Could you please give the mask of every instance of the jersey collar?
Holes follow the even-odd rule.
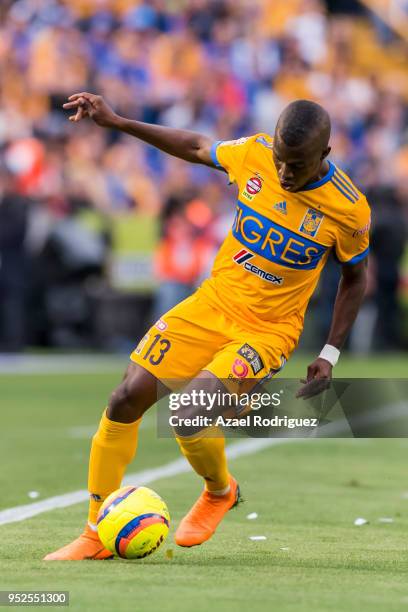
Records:
[[[319,180],[309,184],[299,191],[306,191],[318,188],[325,184],[326,183],[331,179],[335,171],[335,167],[333,163],[328,160],[329,168],[328,172],[327,173],[323,178]]]

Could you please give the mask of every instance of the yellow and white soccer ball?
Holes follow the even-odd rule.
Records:
[[[129,559],[142,558],[151,554],[161,546],[168,534],[170,521],[170,517],[167,506],[163,499],[150,488],[142,487],[127,486],[119,489],[106,498],[98,513],[97,522],[98,534],[104,546],[113,553],[120,557]]]

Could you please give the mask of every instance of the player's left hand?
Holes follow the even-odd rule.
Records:
[[[332,370],[333,366],[326,359],[318,358],[308,366],[307,373],[307,378],[300,381],[304,384],[303,385],[296,394],[296,398],[301,398],[308,399],[319,394],[330,386],[330,382],[332,377]]]

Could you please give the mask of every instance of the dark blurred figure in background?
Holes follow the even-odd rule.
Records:
[[[374,329],[373,348],[379,350],[386,350],[398,348],[403,348],[403,338],[401,332],[401,325],[402,317],[398,298],[402,280],[400,271],[402,258],[406,241],[406,231],[403,207],[404,203],[400,200],[399,195],[395,187],[383,187],[377,186],[368,191],[367,198],[372,204],[373,223],[371,233],[371,251],[375,268],[375,291],[374,298],[376,306],[376,324]]]
[[[31,343],[72,348],[81,348],[85,347],[100,348],[96,326],[97,322],[96,312],[97,302],[95,298],[105,284],[106,268],[111,242],[109,223],[99,212],[92,209],[92,205],[83,195],[68,193],[64,203],[64,215],[52,224],[40,250],[31,259],[30,308],[32,315],[30,329]]]
[[[26,316],[25,301],[27,278],[27,261],[25,245],[25,240],[27,229],[27,200],[19,194],[14,176],[4,168],[0,168],[0,352],[18,352],[24,347],[25,339],[25,320]]]

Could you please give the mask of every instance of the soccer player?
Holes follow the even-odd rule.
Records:
[[[88,116],[99,126],[122,131],[188,162],[204,164],[226,172],[238,189],[235,221],[216,258],[211,275],[194,294],[169,311],[147,332],[131,355],[125,378],[112,395],[92,442],[89,469],[90,504],[88,522],[81,536],[66,546],[46,556],[46,560],[104,559],[112,555],[102,545],[96,532],[96,518],[103,500],[120,486],[126,467],[135,455],[139,427],[143,413],[157,401],[157,380],[188,379],[197,389],[204,380],[213,390],[224,389],[220,381],[232,378],[261,380],[280,369],[295,348],[302,330],[305,311],[330,252],[334,253],[341,265],[341,276],[328,339],[320,354],[308,367],[306,382],[300,393],[307,395],[316,382],[330,379],[341,348],[354,321],[365,293],[370,211],[366,199],[346,174],[327,159],[329,154],[330,120],[327,112],[318,104],[305,100],[293,101],[281,114],[273,137],[263,133],[233,141],[215,142],[200,134],[129,120],[118,116],[100,96],[85,92],[71,95],[64,109],[75,109],[70,121],[77,122]],[[198,475],[204,478],[205,487],[198,500],[181,522],[175,534],[175,542],[182,546],[198,545],[210,538],[224,516],[239,501],[239,486],[228,470],[223,436],[208,436],[204,429],[195,436],[176,436],[182,452]]]

